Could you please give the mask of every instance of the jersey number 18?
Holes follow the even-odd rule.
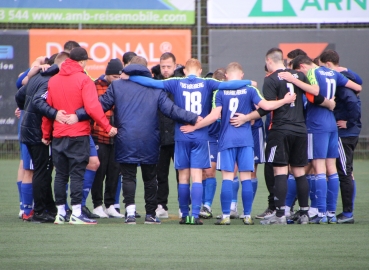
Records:
[[[198,91],[192,92],[185,91],[184,90],[183,95],[185,98],[185,110],[188,111],[195,113],[198,115],[200,115],[202,111],[202,103],[201,105],[202,97],[201,92]]]

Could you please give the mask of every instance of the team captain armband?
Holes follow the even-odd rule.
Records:
[[[319,105],[323,103],[325,99],[325,97],[320,94],[317,96],[315,96],[309,93],[306,93],[306,96],[309,102],[314,104]]]

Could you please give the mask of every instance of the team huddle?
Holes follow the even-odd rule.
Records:
[[[21,162],[18,173],[18,186],[20,201],[20,218],[26,221],[61,224],[97,224],[97,218],[125,218],[125,224],[135,224],[141,216],[137,213],[135,201],[137,167],[141,167],[145,201],[145,224],[161,224],[160,219],[168,218],[169,172],[172,159],[176,171],[179,211],[179,224],[202,225],[202,219],[213,218],[212,207],[217,185],[216,169],[222,172],[220,198],[222,214],[218,216],[215,225],[231,225],[231,219],[241,218],[245,225],[253,225],[252,208],[258,185],[256,172],[258,164],[265,163],[264,170],[265,182],[269,192],[267,209],[261,214],[254,216],[264,225],[296,223],[301,224],[321,224],[354,223],[353,211],[356,188],[353,176],[353,155],[361,128],[360,93],[362,81],[359,75],[348,69],[340,66],[338,53],[328,49],[313,61],[300,49],[287,53],[287,69],[283,59],[283,52],[277,48],[270,49],[265,56],[265,76],[262,96],[255,81],[244,79],[244,71],[239,63],[233,62],[201,78],[201,63],[196,59],[189,59],[184,66],[177,65],[175,56],[167,51],[160,58],[160,63],[149,71],[146,59],[128,51],[121,59],[111,59],[104,74],[94,81],[84,69],[89,58],[86,50],[73,41],[67,41],[63,51],[48,58],[40,57],[18,78],[16,100],[19,108],[15,114],[20,117]],[[336,216],[336,211],[339,189],[341,189],[343,211]],[[85,204],[90,191],[94,208],[91,212]],[[238,214],[238,193],[240,185],[243,212]],[[120,210],[120,196],[122,190],[125,215]],[[299,205],[299,211],[292,211],[296,200]],[[52,190],[52,171],[55,167],[54,187]],[[66,203],[69,190],[71,207]],[[266,115],[265,129],[261,118]]]

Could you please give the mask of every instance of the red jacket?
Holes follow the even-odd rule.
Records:
[[[67,114],[74,114],[77,109],[84,107],[86,111],[95,122],[107,132],[109,132],[112,127],[104,114],[96,92],[96,88],[93,81],[85,74],[83,69],[77,62],[70,59],[67,59],[61,66],[59,73],[51,78],[48,84],[47,103],[51,106],[58,110],[65,110]],[[53,137],[57,138],[64,137],[73,137],[90,135],[90,121],[82,121],[72,125],[62,124],[56,121],[43,117],[42,130],[44,139],[50,140],[52,128],[53,128]]]

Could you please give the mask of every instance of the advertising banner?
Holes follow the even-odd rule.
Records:
[[[89,55],[94,60],[89,60],[87,64],[86,69],[90,76],[97,78],[104,73],[108,62],[113,58],[118,58],[122,61],[122,55],[128,51],[133,51],[138,55],[147,59],[149,67],[158,64],[160,56],[165,52],[171,52],[177,57],[177,63],[184,64],[191,56],[191,34],[190,30],[30,30],[30,45],[29,49],[30,57],[30,62],[34,59],[41,55],[50,56],[63,50],[64,43],[70,40],[77,41],[80,45],[86,49]]]
[[[207,4],[208,16],[208,23],[213,24],[253,24],[257,23],[264,24],[289,23],[335,23],[358,22],[369,22],[369,1],[365,0],[249,0],[245,1],[233,0],[208,0]]]
[[[360,95],[362,104],[362,131],[361,135],[369,136],[369,126],[365,123],[369,123],[369,91],[366,91],[369,79],[368,58],[369,30],[365,29],[359,29],[335,30],[326,29],[322,30],[210,30],[209,36],[209,62],[210,72],[218,68],[225,67],[229,63],[234,61],[238,62],[243,66],[245,78],[254,80],[258,82],[258,88],[262,90],[265,74],[264,69],[266,52],[273,47],[278,47],[283,50],[285,60],[286,54],[292,50],[299,48],[303,50],[312,58],[319,56],[325,49],[333,49],[337,51],[340,57],[340,65],[349,68],[359,74],[364,81],[363,90]]]
[[[15,100],[15,96],[17,89],[15,84],[19,74],[28,68],[29,58],[29,52],[28,48],[29,40],[27,31],[0,31],[0,140],[9,139],[17,139],[17,128],[18,120],[15,116],[14,113],[17,106]]]
[[[76,1],[46,0],[33,0],[11,1],[1,1],[0,6],[0,22],[19,23],[64,23],[101,24],[194,24],[195,20],[195,0],[143,0],[137,1],[117,0],[113,1],[99,0],[80,0]]]

